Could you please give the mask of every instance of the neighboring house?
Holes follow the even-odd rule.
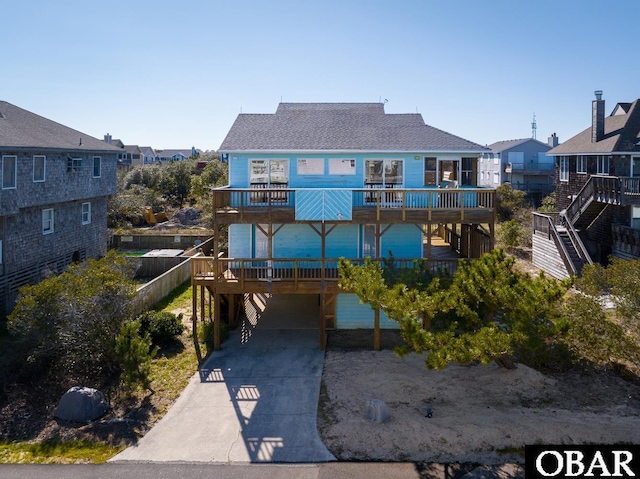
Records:
[[[199,151],[193,147],[190,149],[172,149],[162,150],[158,155],[159,161],[183,161],[191,157],[199,156]]]
[[[136,166],[142,166],[144,163],[144,157],[143,153],[141,149],[138,145],[125,145],[124,148],[125,152],[124,153],[123,160],[121,164],[129,168]]]
[[[609,116],[605,117],[605,102],[600,91],[596,91],[596,99],[592,103],[592,123],[590,127],[548,152],[555,158],[556,170],[556,204],[559,215],[534,215],[533,263],[557,277],[578,275],[583,264],[595,261],[605,263],[610,254],[624,258],[640,258],[640,99],[630,103],[618,103]]]
[[[275,114],[239,114],[218,151],[229,161],[229,186],[213,190],[214,214],[214,257],[194,258],[192,283],[204,298],[206,288],[213,296],[216,325],[225,307],[237,310],[254,293],[291,293],[316,295],[320,308],[321,348],[327,329],[374,328],[374,347],[379,347],[379,329],[397,327],[396,323],[338,288],[337,262],[340,256],[359,262],[368,257],[379,262],[392,256],[396,264],[417,267],[416,259],[426,258],[419,267],[455,270],[459,257],[476,258],[493,248],[495,190],[477,187],[477,162],[485,147],[425,124],[420,114],[386,114],[382,103],[281,103]],[[219,257],[222,226],[228,227],[228,257]],[[439,260],[441,250],[454,254]]]
[[[558,139],[554,132],[547,144],[532,138],[502,141],[497,142],[487,146],[491,151],[483,154],[480,160],[478,184],[482,186],[496,187],[509,182],[514,189],[525,191],[530,199],[539,204],[542,198],[555,190],[555,167],[553,158],[546,155],[547,151],[558,145]]]
[[[142,153],[143,160],[143,164],[151,164],[159,160],[156,153],[152,147],[146,146],[141,146],[140,149]]]
[[[116,191],[116,166],[119,148],[0,100],[0,315],[6,314],[13,309],[19,286],[39,281],[46,272],[60,273],[70,262],[105,255],[108,243],[107,214],[107,197]]]

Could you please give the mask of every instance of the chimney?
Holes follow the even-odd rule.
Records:
[[[549,137],[548,138],[548,145],[553,148],[557,146],[558,146],[559,143],[558,138],[555,132]]]
[[[105,136],[104,134],[104,141],[109,144],[113,143],[112,142],[112,137],[108,132]]]
[[[605,102],[602,98],[603,91],[599,90],[594,91],[596,98],[592,103],[592,130],[591,141],[595,143],[603,139],[604,135],[604,122],[605,124],[604,115]]]

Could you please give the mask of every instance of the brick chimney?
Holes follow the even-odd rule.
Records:
[[[596,99],[592,103],[592,130],[591,141],[595,143],[596,142],[602,140],[604,137],[604,125],[605,121],[604,114],[605,102],[602,98],[602,90],[597,90],[593,93],[595,93]]]

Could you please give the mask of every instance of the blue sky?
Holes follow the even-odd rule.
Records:
[[[100,2],[85,0],[28,0],[2,3],[0,19],[4,41],[0,42],[0,99],[99,138],[108,132],[127,143],[164,148],[218,149],[238,113],[274,113],[279,102],[386,102],[387,113],[421,113],[426,123],[480,144],[531,136],[531,120],[536,113],[538,139],[544,141],[555,131],[562,142],[590,125],[593,90],[603,89],[607,115],[618,102],[640,98],[640,64],[636,58],[640,29],[633,26],[639,16],[640,1],[544,0],[530,2],[515,0],[420,0],[321,1],[116,0]]]

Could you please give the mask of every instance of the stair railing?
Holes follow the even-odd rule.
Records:
[[[572,223],[567,221],[565,226],[570,239],[578,255],[584,264],[593,264],[593,262],[588,251],[585,246],[574,226]]]
[[[565,210],[560,214],[565,217],[568,223],[574,224],[586,208],[594,198],[594,193],[595,191],[593,177],[590,177],[587,182]]]
[[[536,229],[536,224],[537,224],[541,232],[546,232],[548,239],[552,239],[561,258],[565,267],[570,275],[577,276],[579,272],[564,244],[555,225],[554,217],[538,213],[534,213],[534,229]],[[542,225],[539,220],[542,220]]]

